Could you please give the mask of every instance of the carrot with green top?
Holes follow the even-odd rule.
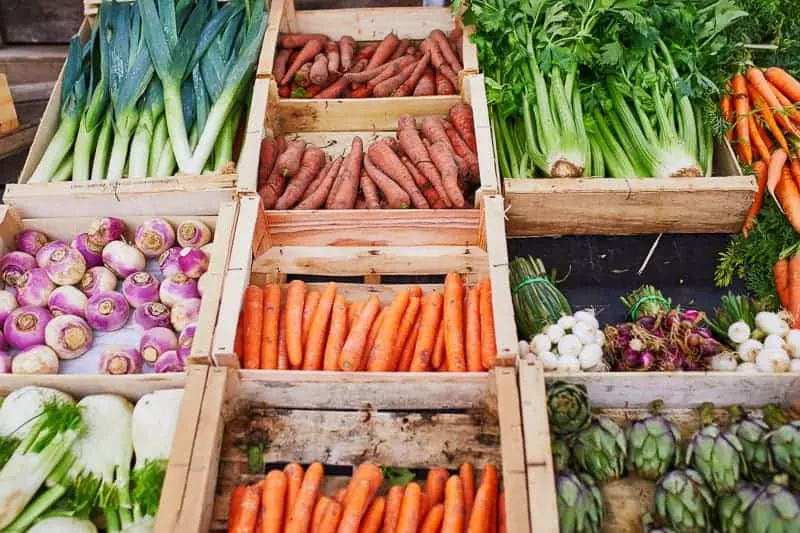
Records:
[[[720,103],[721,111],[723,117],[726,122],[732,126],[726,131],[725,135],[726,139],[730,141],[733,137],[733,133],[734,115],[732,98],[730,94],[726,92],[723,96]]]
[[[775,112],[786,114],[790,119],[796,123],[800,121],[800,110],[797,109],[796,104],[793,104],[773,83],[768,82],[770,88],[778,100],[781,107]]]
[[[800,193],[796,184],[792,178],[791,173],[786,167],[782,171],[782,176],[775,190],[775,195],[789,222],[796,231],[800,232]]]
[[[775,199],[775,191],[778,184],[781,179],[783,170],[787,159],[787,152],[781,149],[777,149],[771,156],[767,169],[767,190]]]
[[[749,124],[746,118],[750,113],[750,100],[748,94],[747,84],[745,78],[740,72],[732,77],[732,83],[736,121],[735,131],[736,149],[741,160],[746,164],[752,164],[752,148],[750,144]]]
[[[245,369],[256,369],[260,368],[261,360],[260,355],[264,308],[263,305],[263,295],[261,289],[254,285],[249,285],[245,291],[244,297],[243,344],[243,357]]]
[[[337,289],[336,283],[330,281],[322,293],[313,313],[304,350],[304,361],[303,368],[306,370],[322,370],[324,357],[325,347],[331,315]]]
[[[793,320],[793,324],[800,324],[800,249],[796,249],[789,258],[788,279],[789,306],[788,310],[792,316]]]
[[[371,349],[369,354],[367,366],[367,371],[393,371],[395,363],[400,361],[394,361],[394,350],[399,328],[405,311],[408,306],[410,298],[407,290],[401,290],[396,296],[393,302],[389,307],[374,344]]]
[[[757,161],[753,163],[753,170],[757,179],[758,189],[746,217],[742,230],[745,237],[747,237],[750,230],[754,227],[756,218],[758,215],[763,204],[767,183],[767,163],[764,161]]]
[[[775,263],[773,270],[773,274],[777,295],[778,293],[780,303],[783,308],[788,310],[791,303],[789,289],[789,262],[788,258],[781,256]]]
[[[800,82],[783,69],[775,67],[767,68],[765,75],[767,80],[768,80],[776,87],[793,103],[800,103]]]
[[[775,117],[768,105],[759,93],[752,86],[748,86],[749,92],[754,108],[759,114],[777,142],[784,150],[788,152],[788,145],[784,135],[781,129],[778,125]]]
[[[782,106],[780,101],[773,91],[763,72],[759,68],[752,67],[747,70],[747,80],[751,85],[761,96],[772,110],[781,110]],[[800,136],[800,130],[789,118],[787,114],[778,112],[776,118],[787,131],[793,135]]]
[[[380,306],[380,302],[377,297],[373,295],[369,299],[351,328],[341,352],[339,359],[339,368],[344,371],[356,371],[360,366],[366,340],[369,330],[379,311]]]
[[[755,148],[762,160],[768,162],[770,158],[770,151],[761,135],[756,121],[752,114],[747,119],[749,123],[748,127],[750,133],[751,143]]]

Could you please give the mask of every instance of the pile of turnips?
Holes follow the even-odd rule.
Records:
[[[0,291],[0,322],[3,326],[0,342],[0,373],[39,374],[58,373],[60,360],[76,359],[87,353],[93,345],[95,334],[117,331],[131,323],[142,338],[136,346],[108,346],[100,357],[99,372],[109,374],[141,373],[145,364],[153,365],[155,372],[182,371],[193,341],[211,250],[212,231],[200,220],[185,220],[176,227],[162,217],[143,221],[131,234],[124,221],[111,216],[94,220],[87,231],[76,236],[71,243],[50,239],[40,231],[26,229],[16,236],[16,250],[0,258],[0,280],[6,288]],[[148,260],[158,260],[161,280],[146,270]]]
[[[800,329],[791,329],[786,319],[789,314],[761,311],[755,315],[755,329],[743,320],[735,322],[728,327],[727,336],[735,352],[723,352],[711,358],[711,367],[715,370],[728,371],[773,373],[790,372],[800,372]]]
[[[555,323],[545,327],[542,332],[532,337],[530,342],[523,340],[519,343],[520,355],[526,358],[529,354],[541,361],[545,371],[575,372],[584,371],[603,371],[607,369],[603,361],[603,350],[604,336],[592,309],[580,310],[571,315],[564,315]]]

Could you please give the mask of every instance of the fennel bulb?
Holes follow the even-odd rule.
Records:
[[[58,516],[44,519],[38,522],[27,531],[27,533],[97,533],[97,529],[91,521],[70,517],[64,517]]]

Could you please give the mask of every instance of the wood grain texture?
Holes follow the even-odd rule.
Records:
[[[18,128],[19,122],[9,86],[8,78],[5,74],[0,73],[0,137],[4,134],[9,134]]]
[[[13,92],[13,86],[40,83],[53,83],[58,77],[66,57],[66,45],[9,45],[0,47],[0,73],[6,74]],[[49,97],[49,91],[45,98]]]
[[[6,43],[21,44],[48,43],[67,43],[80,24],[82,16],[81,4],[76,2],[66,2],[47,0],[3,0],[0,4],[0,33]]]

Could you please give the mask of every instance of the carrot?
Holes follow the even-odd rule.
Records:
[[[767,163],[764,161],[757,161],[753,163],[753,169],[757,179],[758,189],[751,206],[747,214],[742,230],[746,238],[750,230],[754,227],[756,218],[763,204],[767,181]]]
[[[397,74],[387,79],[382,81],[376,85],[373,90],[373,96],[378,97],[388,97],[393,95],[393,94],[401,85],[405,81],[410,77],[415,67],[415,63],[413,61],[407,65]]]
[[[392,351],[391,362],[392,360],[391,370],[397,370],[401,362],[404,348],[416,321],[420,307],[420,297],[412,296],[410,290],[408,304],[401,319],[397,330],[395,342]]]
[[[401,56],[405,55],[408,49],[411,45],[411,41],[408,39],[401,39],[398,43],[397,47],[395,49],[392,53],[389,59],[395,59]]]
[[[480,305],[481,352],[482,361],[484,369],[490,369],[494,367],[497,354],[496,339],[493,308],[492,297],[492,287],[490,278],[486,277],[479,283],[480,291],[479,299]]]
[[[458,85],[457,75],[450,66],[444,59],[442,51],[436,42],[429,37],[421,42],[419,48],[423,53],[428,52],[431,54],[431,62],[436,70],[444,75],[454,87]]]
[[[399,44],[399,39],[394,33],[390,33],[384,37],[384,38],[377,47],[368,64],[366,68],[369,69],[375,66],[378,66],[386,62],[391,56]]]
[[[395,531],[397,533],[417,533],[417,529],[420,521],[420,509],[422,493],[419,484],[415,482],[411,482],[406,486],[401,505],[397,525]]]
[[[455,88],[445,75],[438,71],[436,72],[435,79],[436,95],[453,95],[456,93]]]
[[[366,98],[370,96],[372,90],[368,86],[364,85],[359,85],[350,93],[349,98]]]
[[[394,180],[408,194],[413,205],[416,208],[424,209],[429,208],[429,204],[415,183],[414,178],[410,175],[400,159],[387,142],[373,142],[368,150],[368,154],[373,164],[383,172]]]
[[[441,121],[442,126],[449,139],[451,146],[456,154],[464,159],[468,167],[470,176],[474,178],[479,178],[480,174],[479,166],[477,156],[469,147],[466,142],[448,121]]]
[[[337,502],[341,503],[343,502],[346,495],[347,489],[345,488],[339,488],[335,494],[334,498]]]
[[[347,335],[348,326],[346,301],[343,295],[337,294],[332,307],[330,325],[327,341],[325,343],[325,349],[323,359],[323,369],[331,371],[338,370],[338,359]]]
[[[288,143],[286,149],[277,158],[271,175],[268,181],[268,189],[266,196],[262,194],[262,198],[264,201],[265,209],[272,209],[278,199],[281,195],[286,179],[293,177],[298,173],[305,149],[305,142],[299,139]]]
[[[279,321],[278,350],[278,370],[286,370],[290,368],[287,345],[286,334],[286,313],[281,311]]]
[[[428,513],[419,529],[419,533],[439,533],[444,515],[444,505],[440,503],[433,506]]]
[[[800,191],[792,178],[789,170],[784,168],[782,172],[782,176],[775,191],[779,204],[783,209],[789,222],[796,231],[800,231]]]
[[[473,506],[475,494],[475,478],[473,466],[471,463],[464,463],[459,470],[459,476],[463,493],[463,502],[465,513],[465,517],[468,519],[471,514]]]
[[[788,145],[784,135],[777,123],[774,114],[760,94],[753,86],[748,86],[748,89],[754,108],[760,115],[780,146],[788,153]]]
[[[469,104],[458,103],[451,107],[448,113],[449,119],[453,126],[470,149],[477,154],[477,144],[475,134],[474,118],[472,109]]]
[[[368,481],[370,488],[367,500],[371,501],[379,489],[383,481],[383,474],[380,467],[372,463],[362,463],[355,471],[348,485],[343,501],[344,506],[347,507],[353,496],[353,494],[356,489],[356,484],[362,481]],[[366,506],[363,510],[366,511]]]
[[[337,501],[331,501],[326,507],[325,512],[322,518],[319,530],[319,533],[336,533],[338,527],[342,516],[342,505]]]
[[[288,356],[291,364],[297,366],[302,365],[303,353],[303,339],[302,335],[303,313],[304,305],[306,298],[306,292],[305,283],[300,280],[293,280],[289,285],[287,289],[286,300],[286,304],[284,312],[286,316],[286,336]]]
[[[310,71],[309,76],[312,83],[318,85],[323,85],[327,83],[329,74],[328,67],[328,62],[326,54],[321,51],[314,58]]]
[[[346,496],[343,505],[344,509],[337,533],[358,533],[361,520],[369,504],[371,489],[369,480],[364,479],[357,482],[353,485],[352,490],[348,489],[349,499]]]
[[[507,522],[504,491],[501,491],[498,496],[497,509],[497,533],[507,533]]]
[[[259,369],[261,360],[260,355],[264,308],[262,291],[256,285],[250,285],[246,290],[244,295],[243,326],[243,352],[244,368],[249,369]]]
[[[753,88],[763,97],[771,111],[774,110],[781,110],[783,106],[778,98],[773,92],[768,81],[766,79],[763,72],[759,68],[752,67],[747,70],[747,79]],[[776,116],[777,121],[790,133],[796,136],[800,136],[800,130],[789,118],[786,114],[778,112]]]
[[[347,316],[347,326],[348,332],[353,325],[366,304],[364,300],[351,303],[348,307]]]
[[[430,39],[437,44],[443,56],[453,71],[458,72],[462,70],[461,63],[451,47],[451,44],[446,35],[441,30],[435,29],[430,34]]]
[[[346,71],[350,69],[353,64],[353,60],[355,49],[355,40],[351,37],[346,35],[341,37],[339,44],[339,49],[342,69]]]
[[[331,193],[326,203],[326,208],[331,209],[348,209],[353,207],[357,196],[363,158],[363,143],[360,137],[357,136],[353,138],[351,145],[351,150],[342,166],[342,172],[337,182],[338,187]]]
[[[438,326],[436,339],[431,357],[431,363],[434,369],[439,370],[443,370],[443,366],[446,364],[444,335],[445,331],[443,320]]]
[[[281,300],[281,290],[279,285],[275,284],[271,284],[263,288],[263,319],[261,331],[260,364],[259,368],[264,369],[277,369],[278,357],[278,345],[279,323]]]
[[[360,49],[356,54],[353,60],[357,63],[365,58],[367,61],[363,67],[366,68],[371,58],[377,50],[378,45],[373,43],[374,44],[369,44]]]
[[[421,494],[421,496],[418,517],[418,522],[421,527],[427,514],[431,507],[430,499],[428,495],[423,491]]]
[[[265,184],[274,167],[275,161],[278,155],[278,146],[277,141],[273,138],[263,138],[260,146],[260,150],[258,180],[258,186],[259,188]]]
[[[788,275],[789,311],[793,318],[793,324],[800,324],[800,253],[795,252],[789,259]]]
[[[792,121],[796,122],[800,121],[800,111],[775,85],[770,82],[767,82],[770,88],[780,104],[780,108],[776,109],[776,112],[786,114]]]
[[[240,313],[234,340],[234,352],[239,360],[240,366],[244,368],[244,364],[243,353],[244,355],[243,344],[244,342],[243,309]]]
[[[770,157],[770,152],[761,135],[755,119],[752,114],[747,117],[751,144],[755,147],[762,160],[768,162]]]
[[[325,52],[327,60],[327,66],[329,74],[334,74],[338,73],[340,64],[340,55],[339,46],[337,42],[333,41],[327,41],[325,45]]]
[[[452,475],[447,481],[445,488],[444,511],[441,533],[463,533],[464,529],[464,524],[467,519],[465,511],[464,495],[461,480],[458,476]]]
[[[404,115],[398,118],[397,136],[401,147],[412,163],[417,166],[434,187],[438,195],[444,202],[447,207],[451,207],[452,205],[444,187],[441,174],[437,168],[433,163],[429,154],[418,132],[416,122],[412,116]]]
[[[301,200],[302,195],[314,179],[320,172],[326,162],[326,157],[325,152],[318,148],[312,147],[303,152],[300,169],[294,178],[290,181],[282,195],[275,204],[274,208],[280,210],[285,209],[289,209]]]
[[[416,86],[413,93],[413,96],[431,96],[436,94],[435,78],[435,74],[432,69],[428,68],[423,74]]]
[[[389,308],[388,306],[382,308],[378,314],[371,327],[367,336],[364,353],[359,370],[365,370],[368,362],[368,356],[370,353],[379,333]]]
[[[443,310],[444,322],[444,336],[446,357],[449,371],[454,372],[463,372],[466,366],[464,348],[464,315],[463,304],[465,288],[459,274],[450,273],[445,277],[444,290],[444,306]]]
[[[726,131],[725,135],[728,140],[732,140],[734,119],[733,102],[730,93],[726,92],[723,96],[720,102],[720,107],[723,118],[731,127]]]
[[[325,514],[326,509],[332,500],[326,496],[320,496],[316,503],[312,517],[312,521],[310,533],[318,533],[320,529],[323,518]]]
[[[380,209],[380,201],[377,187],[368,174],[365,169],[361,175],[360,181],[361,189],[369,209]]]
[[[386,503],[386,499],[383,497],[377,497],[372,502],[361,520],[361,524],[359,529],[359,533],[378,533],[381,528],[385,511]]]
[[[789,290],[789,260],[781,256],[775,263],[773,269],[773,273],[776,289],[781,305],[785,309],[789,309],[791,302],[791,296]]]
[[[403,346],[401,358],[397,370],[403,372],[409,372],[413,359],[414,352],[420,329],[421,318],[418,314],[411,331]]]
[[[306,533],[311,522],[313,510],[315,504],[319,493],[319,489],[324,475],[323,466],[319,463],[312,463],[308,468],[304,476],[285,529],[285,533]]]
[[[292,92],[291,98],[301,98],[304,94],[304,88],[309,87],[312,83],[310,76],[312,65],[312,60],[304,63],[298,68],[293,77],[292,80],[298,88]]]
[[[369,299],[349,333],[341,352],[339,359],[339,369],[346,371],[355,371],[360,367],[367,335],[380,307],[380,303],[377,297],[373,295]]]
[[[327,173],[319,184],[318,188],[309,196],[298,204],[294,209],[318,209],[323,206],[333,186],[333,184],[343,164],[343,160],[340,155],[333,162]]]
[[[304,357],[303,370],[322,370],[325,347],[325,343],[327,336],[333,306],[336,295],[337,287],[335,282],[329,282],[325,289],[321,295],[317,304],[314,309],[310,322],[307,338],[304,344]]]
[[[327,36],[320,34],[287,33],[279,36],[278,43],[281,48],[295,49],[296,48],[302,48],[309,42],[313,40],[319,40],[323,41],[327,40]]]
[[[800,83],[796,79],[783,69],[775,67],[770,67],[765,71],[766,79],[768,80],[784,94],[791,102],[796,103],[800,102]]]
[[[781,179],[782,171],[787,160],[787,152],[781,149],[777,149],[771,156],[767,171],[767,190],[775,199],[775,189]]]
[[[431,144],[425,139],[424,141],[432,160],[441,174],[443,186],[448,197],[454,206],[460,208],[466,207],[466,203],[458,184],[458,170],[453,155],[448,144],[442,141],[438,141]]]
[[[406,309],[408,307],[410,298],[407,290],[401,290],[397,294],[393,302],[388,308],[385,319],[381,325],[374,344],[369,353],[367,366],[367,370],[372,371],[393,371],[397,363],[399,363],[399,354],[397,362],[394,360],[395,354],[394,349],[402,319]]]
[[[444,501],[445,493],[445,487],[449,477],[448,471],[440,467],[429,469],[429,471],[424,486],[424,492],[429,496],[431,507]]]
[[[410,204],[410,199],[408,194],[393,180],[374,165],[368,154],[364,156],[363,166],[365,170],[373,183],[379,188],[386,201],[386,207],[393,209],[400,209],[407,208]]]
[[[261,499],[262,509],[262,528],[260,533],[282,533],[283,529],[285,496],[288,484],[287,476],[281,470],[272,470],[267,475],[264,482],[263,490]]]
[[[236,526],[240,519],[240,516],[242,512],[242,502],[247,489],[247,485],[237,485],[232,492],[229,505],[228,524],[227,532],[232,532]]]
[[[288,61],[291,54],[291,50],[286,48],[281,48],[276,54],[272,70],[273,72],[274,79],[281,80],[284,76],[286,72],[287,66]]]
[[[300,200],[301,202],[311,196],[317,189],[324,179],[331,168],[333,164],[334,160],[330,160],[323,167],[317,175],[311,182],[303,193]]]
[[[413,178],[415,182],[429,204],[431,208],[436,209],[446,208],[446,205],[438,194],[433,185],[413,164],[405,154],[400,159],[403,164]],[[432,164],[431,168],[436,168]]]
[[[261,504],[261,497],[262,489],[260,484],[247,486],[243,492],[240,504],[238,508],[238,513],[232,514],[229,519],[228,531],[232,533],[252,533],[255,529]]]
[[[386,505],[382,533],[394,533],[395,531],[403,498],[405,488],[402,486],[392,486],[389,490],[386,497]]]
[[[312,98],[317,99],[331,99],[339,97],[342,92],[346,89],[350,82],[343,76],[318,93]]]
[[[283,77],[280,81],[281,84],[285,84],[289,82],[300,68],[303,64],[313,61],[316,56],[322,52],[324,44],[324,40],[320,39],[309,39],[302,47],[300,51],[291,63]]]
[[[789,161],[790,165],[790,171],[793,178],[800,189],[800,159],[798,159],[798,155],[793,156]]]
[[[302,343],[304,351],[313,315],[319,303],[322,294],[318,291],[309,291],[305,296],[302,319],[301,332]]]
[[[280,98],[290,98],[292,92],[292,88],[288,85],[281,85],[279,88],[279,94]]]
[[[484,470],[485,471],[475,497],[473,510],[470,517],[467,528],[467,533],[489,533],[492,515],[496,512],[498,483],[497,472],[493,465],[487,465]]]
[[[480,305],[479,299],[480,290],[477,285],[468,291],[465,312],[465,348],[467,371],[474,372],[478,372],[483,370],[483,366],[481,354]]]

